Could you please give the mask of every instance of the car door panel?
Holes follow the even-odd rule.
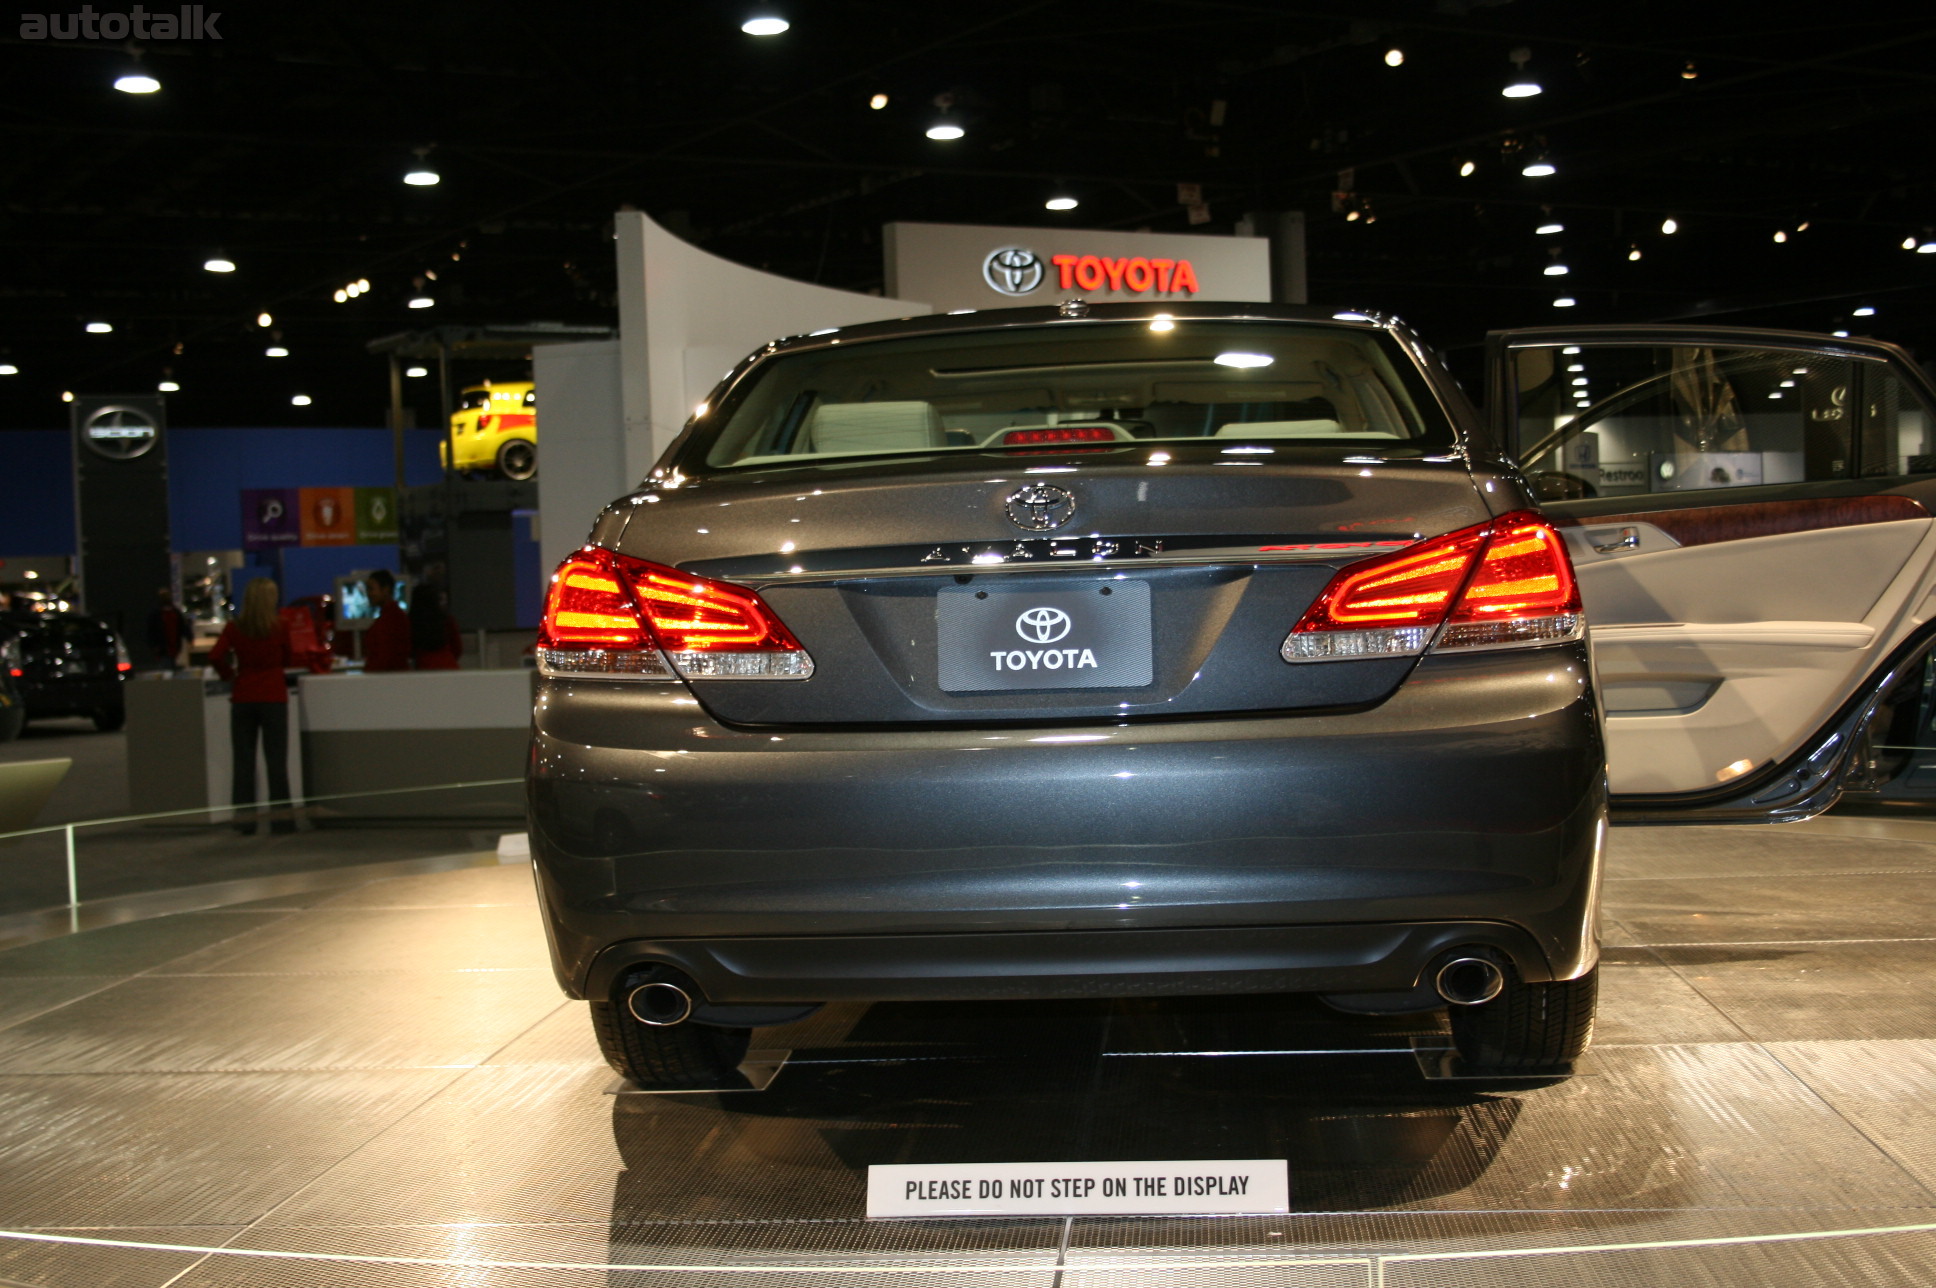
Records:
[[[1901,410],[1919,403],[1920,379],[1883,373],[1880,356],[1823,336],[1822,353],[1811,354],[1805,337],[1744,332],[1584,328],[1535,333],[1550,386],[1562,380],[1558,345],[1574,342],[1572,371],[1596,367],[1594,342],[1650,346],[1657,352],[1654,399],[1668,390],[1728,411],[1726,451],[1672,437],[1700,419],[1682,402],[1678,420],[1654,411],[1651,451],[1633,460],[1635,432],[1613,415],[1591,422],[1628,457],[1603,470],[1595,448],[1576,451],[1564,445],[1567,420],[1547,406],[1556,430],[1544,439],[1547,461],[1589,481],[1615,478],[1629,494],[1548,501],[1544,508],[1567,533],[1594,642],[1596,670],[1606,712],[1610,785],[1617,799],[1708,799],[1728,784],[1764,778],[1812,745],[1870,676],[1931,617],[1931,577],[1936,574],[1936,481],[1906,480],[1896,471],[1911,459],[1926,467],[1927,413]],[[1864,471],[1854,444],[1863,433],[1864,392],[1891,382],[1889,432],[1863,438],[1879,459]],[[1512,348],[1494,336],[1494,400],[1526,397],[1526,381],[1500,362]],[[1730,357],[1758,357],[1761,384],[1728,375]],[[1786,431],[1760,399],[1789,398]],[[1700,388],[1685,376],[1692,357],[1705,364]],[[1755,485],[1710,487],[1707,472]],[[1525,442],[1508,421],[1501,441]],[[1883,443],[1902,454],[1881,465]]]

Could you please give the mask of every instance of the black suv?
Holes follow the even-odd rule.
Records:
[[[0,647],[5,649],[10,676],[29,720],[66,716],[89,716],[100,731],[120,729],[125,721],[125,704],[122,686],[133,666],[127,650],[117,634],[101,620],[74,613],[12,612],[0,616]]]

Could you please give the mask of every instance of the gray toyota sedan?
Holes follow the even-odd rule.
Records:
[[[830,1000],[1020,999],[1234,993],[1314,994],[1346,1012],[1401,1013],[1447,1006],[1459,1051],[1475,1067],[1561,1072],[1589,1041],[1596,993],[1596,897],[1607,806],[1602,722],[1578,588],[1566,546],[1441,365],[1398,322],[1373,315],[1254,305],[1085,306],[1068,304],[850,327],[774,342],[730,372],[637,492],[612,504],[551,582],[541,635],[529,797],[533,851],[557,976],[570,995],[587,999],[607,1059],[640,1086],[702,1086],[737,1066],[754,1027],[797,1019]]]

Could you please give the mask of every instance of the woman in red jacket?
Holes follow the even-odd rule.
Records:
[[[221,677],[231,681],[232,795],[237,829],[246,833],[254,827],[256,744],[260,735],[270,802],[286,802],[290,796],[287,765],[288,699],[284,668],[295,664],[287,629],[278,612],[278,590],[271,578],[259,577],[247,584],[241,613],[224,627],[209,657]],[[273,831],[293,831],[293,822],[281,821],[272,824]]]

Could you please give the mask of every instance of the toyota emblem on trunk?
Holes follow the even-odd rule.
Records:
[[[1065,489],[1051,485],[1036,483],[1024,486],[1007,497],[1005,509],[1010,521],[1023,530],[1034,532],[1046,532],[1064,525],[1074,517],[1076,504],[1074,495]]]

